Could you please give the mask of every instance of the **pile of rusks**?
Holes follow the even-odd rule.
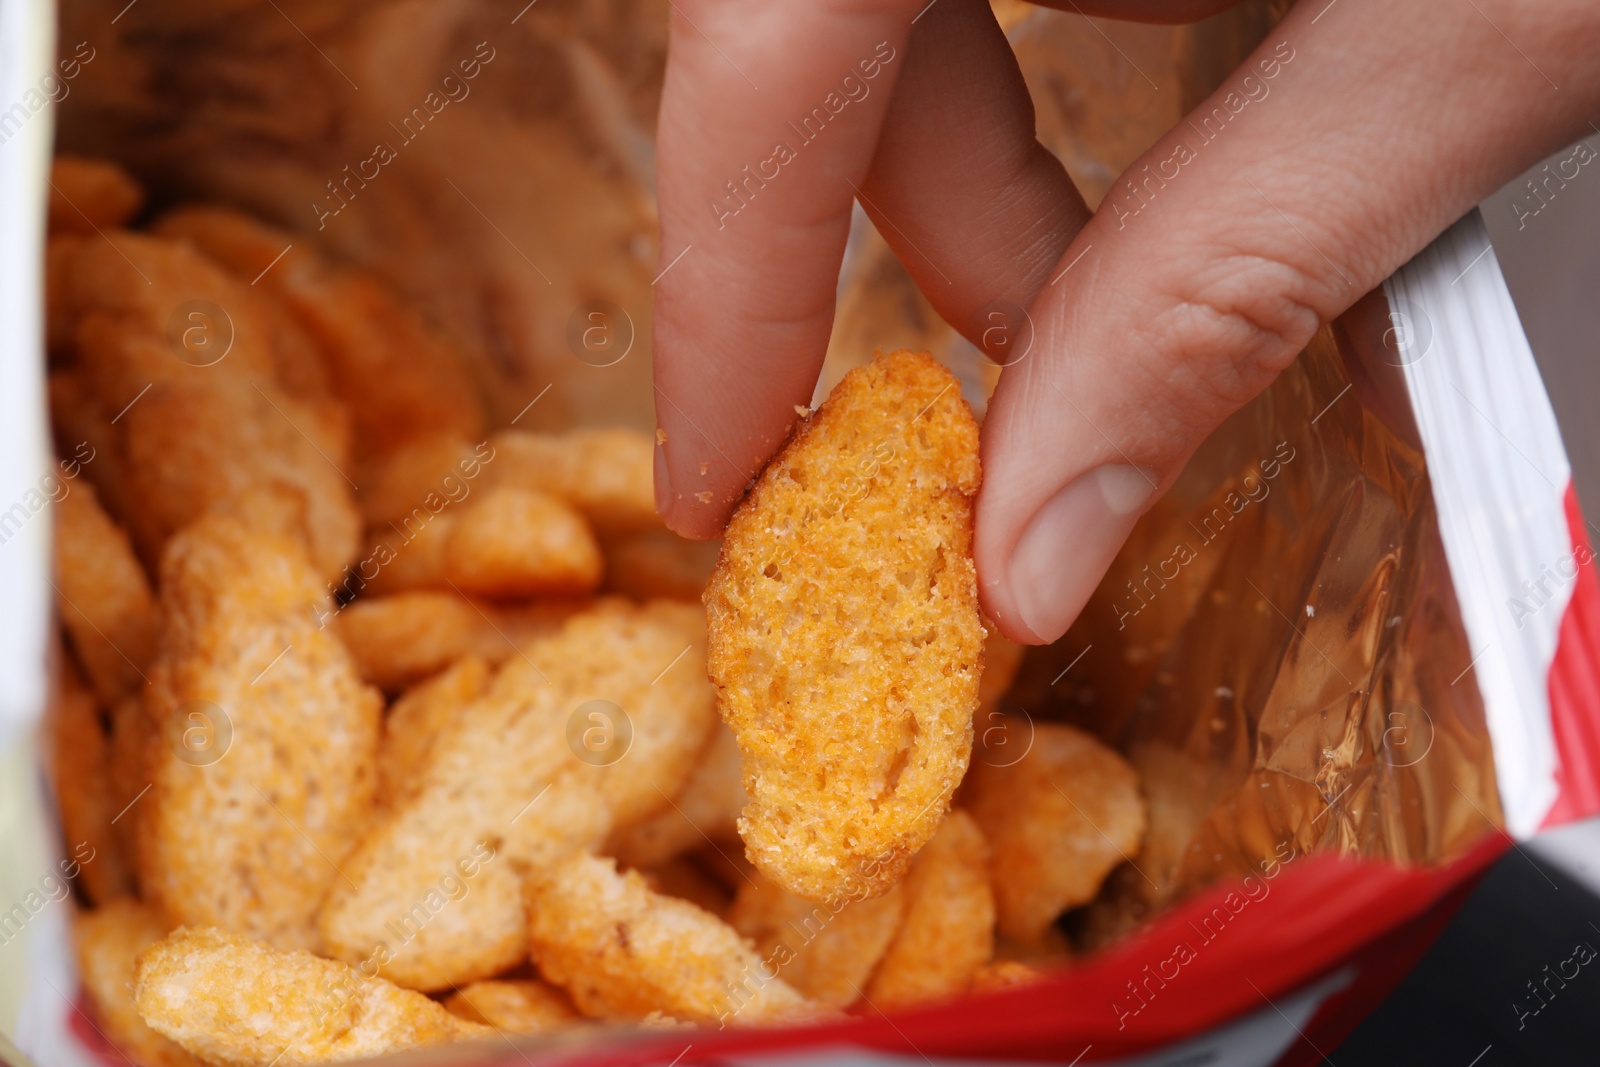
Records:
[[[129,230],[145,198],[128,174],[108,162],[63,157],[53,166],[47,268],[50,401],[61,477],[51,477],[60,642],[46,744],[80,909],[74,931],[86,1000],[98,1031],[134,1064],[295,1064],[361,1057],[418,1045],[613,1024],[677,1027],[790,1023],[895,1007],[1028,980],[1068,949],[1055,923],[1140,846],[1145,820],[1135,775],[1114,752],[1069,727],[1006,719],[993,710],[1021,655],[975,621],[947,628],[962,651],[937,721],[913,700],[856,692],[851,717],[829,719],[805,699],[838,699],[850,664],[780,663],[784,628],[767,619],[788,595],[804,630],[810,545],[741,573],[772,525],[746,503],[711,591],[711,676],[705,591],[717,550],[672,537],[653,511],[651,436],[630,430],[490,431],[467,360],[376,277],[231,208],[182,206]],[[826,865],[830,833],[854,856],[894,790],[927,770],[929,802],[875,865]],[[935,386],[943,373],[923,357],[895,355],[851,375],[858,397],[890,404],[894,376]],[[793,447],[752,495],[786,507],[773,478],[801,485]],[[924,446],[935,419],[925,417],[879,456]],[[865,621],[859,640],[882,639],[857,658],[895,654],[898,639]],[[843,782],[849,759],[892,768],[867,784]],[[900,566],[899,585],[929,601],[938,582]],[[918,723],[936,721],[945,735],[922,767]]]

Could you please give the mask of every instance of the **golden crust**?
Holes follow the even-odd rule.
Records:
[[[730,730],[718,723],[682,790],[653,816],[614,832],[603,851],[630,867],[655,867],[702,846],[730,841],[736,838],[736,817],[749,799],[744,790],[738,746]]]
[[[384,974],[409,987],[432,990],[492,976],[521,961],[526,954],[526,927],[518,885],[522,875],[603,840],[614,821],[642,819],[681,787],[714,720],[712,697],[703,674],[703,617],[691,606],[661,601],[644,607],[604,600],[507,662],[482,697],[464,709],[439,737],[411,798],[384,819],[344,866],[350,882],[334,886],[319,923],[330,952],[351,963],[376,956]]]
[[[491,1027],[500,1032],[512,1034],[538,1034],[571,1026],[583,1018],[564,991],[543,981],[526,979],[522,980],[486,980],[469,984],[456,991],[443,1002],[444,1008],[458,1017]]]
[[[129,538],[101,508],[92,486],[80,480],[67,486],[67,493],[57,501],[54,514],[55,580],[59,615],[100,701],[108,707],[141,687],[155,647],[157,623],[155,600],[148,580],[133,551]]]
[[[851,371],[763,474],[727,528],[721,559],[705,594],[711,636],[708,663],[722,714],[739,739],[751,801],[739,823],[749,858],[772,879],[808,900],[882,892],[899,879],[941,820],[969,759],[984,641],[971,554],[971,508],[979,482],[976,426],[953,377],[926,355],[898,352]]]
[[[974,819],[959,808],[950,814],[913,864],[903,885],[907,900],[906,914],[877,967],[866,995],[875,1006],[883,1008],[958,995],[968,987],[974,975],[993,956],[996,910],[989,878],[987,845]]]
[[[760,876],[740,888],[729,914],[730,925],[754,942],[761,957],[777,970],[779,976],[809,998],[827,1006],[843,1008],[858,1000],[901,922],[907,898],[898,884],[882,895],[871,899],[843,899],[824,905],[800,898]]]
[[[77,913],[73,922],[73,937],[83,989],[101,1033],[129,1060],[140,1067],[198,1067],[198,1062],[184,1049],[147,1026],[135,1007],[132,985],[137,955],[166,936],[166,928],[151,910],[129,897],[110,900],[94,911]]]
[[[279,951],[266,944],[210,928],[182,928],[138,956],[133,993],[139,1013],[150,1026],[204,1060],[243,1067],[263,1067],[334,1062],[494,1035],[494,1029],[457,1017],[424,996],[303,951]]]
[[[567,990],[579,1008],[588,1014],[606,1019],[639,1020],[655,1011],[679,1020],[705,1024],[751,1025],[804,1017],[814,1011],[803,996],[766,968],[761,959],[730,925],[686,901],[653,893],[638,872],[617,873],[613,860],[577,854],[527,879],[530,948],[542,974]]]
[[[140,804],[139,857],[142,894],[172,922],[216,925],[289,947],[315,945],[311,919],[370,815],[381,704],[379,693],[361,684],[347,652],[318,622],[331,611],[322,584],[299,541],[273,528],[273,507],[290,496],[239,512],[210,515],[173,537],[164,556],[161,578],[162,636],[144,707],[147,733],[143,764],[153,786]]]
[[[1012,723],[1000,733],[1008,739],[1005,747],[975,759],[965,801],[989,842],[1000,934],[1024,945],[1038,941],[1062,912],[1091,900],[1110,870],[1138,854],[1147,824],[1137,775],[1123,757],[1083,731],[1060,723]],[[1031,737],[1033,742],[1021,759],[1016,757],[1016,740]]]
[[[120,227],[135,215],[144,202],[145,193],[135,178],[117,163],[106,159],[59,154],[53,160],[50,178],[51,188],[48,207],[48,229],[51,234],[68,233],[93,235],[99,230]]]
[[[75,666],[57,649],[50,705],[46,717],[47,751],[66,852],[79,864],[79,883],[90,901],[103,902],[132,891],[133,877],[113,822],[124,806],[110,772],[111,746],[95,697],[87,689]]]

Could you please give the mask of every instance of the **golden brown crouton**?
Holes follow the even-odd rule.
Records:
[[[415,530],[381,526],[372,530],[370,558],[383,562],[370,586],[375,594],[415,589],[453,590],[465,595],[501,599],[585,596],[599,586],[603,565],[600,549],[583,516],[562,499],[534,490],[503,487],[487,489],[440,513]]]
[[[187,1051],[148,1027],[135,1008],[133,990],[136,956],[166,936],[166,927],[151,910],[129,897],[107,901],[102,907],[74,916],[73,931],[77,960],[86,999],[92,1007],[98,1029],[129,1061],[142,1067],[198,1067],[198,1062]]]
[[[459,1018],[421,994],[399,988],[374,975],[299,951],[285,951],[213,928],[183,928],[143,952],[137,961],[134,989],[136,1007],[147,1024],[205,1061],[250,1067],[328,1063],[494,1035],[494,1029]]]
[[[730,925],[754,942],[760,955],[775,967],[780,977],[811,999],[828,1006],[842,1008],[858,1001],[903,918],[906,898],[899,885],[872,899],[839,898],[825,905],[805,900],[758,876],[740,889],[729,914]]]
[[[100,230],[120,227],[135,215],[144,202],[145,195],[137,180],[117,163],[104,159],[62,154],[55,157],[51,168],[48,227],[50,233],[72,233],[93,234]]]
[[[476,656],[466,656],[439,674],[408,689],[391,707],[386,715],[379,755],[380,799],[391,807],[409,799],[420,785],[421,774],[440,735],[446,732],[467,706],[483,694],[488,685],[490,669],[486,661]]]
[[[108,707],[142,687],[155,648],[157,621],[155,602],[148,580],[133,551],[129,538],[101,508],[92,485],[80,480],[71,484],[54,509],[55,585],[59,615],[100,701]]]
[[[638,872],[618,873],[612,860],[576,853],[553,867],[532,873],[527,885],[530,944],[535,961],[546,978],[567,990],[582,1011],[606,1019],[639,1020],[655,1011],[686,1022],[743,1026],[802,1018],[816,1011],[802,995],[782,980],[725,922],[686,901],[653,893]]]
[[[928,356],[898,352],[851,371],[761,476],[727,528],[721,559],[705,594],[711,636],[708,664],[723,716],[739,739],[751,801],[739,823],[750,860],[777,883],[810,900],[885,891],[903,875],[915,853],[933,835],[967,767],[984,647],[971,554],[971,508],[979,484],[978,431],[954,378]]]
[[[712,697],[703,673],[703,616],[691,606],[663,601],[642,607],[606,600],[569,620],[559,632],[530,646],[507,662],[480,699],[468,705],[440,735],[412,796],[383,819],[343,867],[350,880],[334,887],[319,922],[329,952],[351,963],[376,957],[384,974],[409,987],[433,991],[499,974],[526,956],[526,925],[520,893],[520,878],[576,849],[595,847],[614,823],[648,816],[682,786],[713,722]]]
[[[216,925],[284,946],[315,945],[311,919],[369,818],[375,783],[381,697],[358,680],[354,665],[333,634],[318,624],[331,608],[302,543],[272,527],[266,508],[210,515],[173,537],[165,553],[161,576],[162,635],[144,707],[147,724],[143,766],[153,786],[140,805],[140,882],[143,896],[171,922]]]
[[[519,656],[530,644],[555,632],[567,619],[587,605],[581,601],[551,601],[518,606],[496,606],[468,599],[453,592],[415,591],[356,600],[338,613],[333,626],[357,663],[362,678],[392,694],[434,674],[467,655],[477,655],[494,665]]]
[[[617,535],[661,528],[655,509],[652,447],[648,436],[628,428],[579,429],[558,436],[511,429],[502,430],[489,438],[496,457],[485,469],[484,481],[491,486],[509,486],[540,490],[564,499],[579,509],[600,534]]]
[[[564,991],[540,980],[485,980],[466,985],[444,1000],[444,1008],[459,1017],[489,1026],[508,1034],[536,1034],[571,1026],[583,1018]]]
[[[680,793],[651,817],[615,832],[603,851],[630,867],[656,867],[685,853],[710,844],[720,844],[736,837],[736,818],[748,799],[743,786],[738,746],[730,730],[720,724],[716,726],[695,767]]]
[[[410,442],[429,436],[481,441],[483,418],[482,406],[461,354],[434,332],[390,288],[369,272],[332,262],[307,240],[275,229],[241,212],[219,207],[189,205],[167,214],[152,227],[158,234],[191,242],[242,280],[256,282],[281,298],[321,349],[335,393],[350,407],[363,467],[371,466]]]
[[[989,879],[988,849],[976,822],[964,810],[952,810],[928,845],[919,853],[903,885],[908,902],[904,916],[867,989],[867,998],[879,1009],[958,995],[967,988],[976,972],[989,961],[994,951],[995,903]]]
[[[1120,755],[1080,729],[1058,723],[1013,724],[1001,732],[1008,740],[1005,748],[975,758],[965,801],[989,842],[1000,933],[1022,945],[1037,941],[1062,912],[1092,899],[1109,871],[1137,856],[1147,822],[1136,773]],[[1019,759],[1016,739],[1032,737],[1031,747]]]
[[[46,718],[47,753],[66,850],[80,865],[80,884],[90,900],[99,903],[132,892],[134,878],[112,820],[117,819],[127,802],[119,793],[111,773],[111,740],[106,730],[94,695],[87,690],[76,668],[58,648],[49,709]]]
[[[61,299],[74,320],[73,344],[82,387],[94,395],[98,410],[110,413],[112,435],[125,487],[105,505],[125,524],[144,561],[154,564],[167,537],[221,502],[273,481],[292,485],[305,496],[311,555],[327,578],[340,573],[355,551],[360,524],[345,471],[347,431],[336,407],[290,394],[277,379],[270,312],[249,286],[234,279],[188,245],[123,231],[86,243],[74,254]],[[98,468],[89,468],[98,485],[108,484]]]

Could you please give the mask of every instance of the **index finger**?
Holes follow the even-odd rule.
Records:
[[[672,0],[668,62],[658,133],[658,193],[661,222],[661,271],[655,282],[653,359],[658,430],[655,472],[657,504],[669,526],[688,537],[716,537],[749,484],[811,398],[831,330],[837,281],[855,195],[866,174],[920,0],[758,5],[719,0]]]

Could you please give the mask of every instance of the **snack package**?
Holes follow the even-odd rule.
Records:
[[[1600,587],[1554,416],[1480,217],[1470,214],[1318,336],[1269,390],[1219,428],[1135,531],[1070,633],[1040,650],[987,642],[969,763],[949,816],[881,891],[840,907],[799,897],[744,860],[730,734],[706,717],[696,599],[715,555],[654,525],[638,442],[654,431],[649,373],[650,282],[656,271],[652,130],[665,54],[666,0],[555,0],[525,5],[281,1],[123,9],[66,0],[6,8],[0,19],[23,61],[0,67],[0,100],[23,100],[0,127],[0,299],[15,340],[0,391],[0,833],[0,1061],[49,1067],[189,1061],[194,1050],[270,1066],[277,1029],[249,1012],[258,996],[294,1005],[295,1063],[427,1045],[431,1063],[987,1062],[1316,1064],[1402,979],[1492,861],[1541,829],[1600,812]],[[172,418],[128,418],[71,356],[73,308],[47,301],[84,261],[185,241],[213,260],[236,380],[306,428],[286,452],[217,471],[247,487],[315,484],[320,511],[241,510],[230,519],[286,550],[255,555],[263,576],[289,557],[322,613],[273,619],[309,660],[269,674],[291,650],[224,634],[207,613],[242,618],[249,603],[190,609],[174,590],[107,584],[195,546],[173,527],[213,503],[174,489],[167,523],[81,542],[83,611],[49,577],[61,499],[113,533],[148,503],[117,494],[138,433],[160,445]],[[171,774],[227,758],[231,725],[190,697],[337,672],[365,748],[362,766],[309,767],[294,790],[239,779],[253,818],[277,809],[325,859],[233,870],[241,884],[316,880],[345,905],[391,868],[406,945],[450,945],[455,966],[419,979],[405,953],[367,949],[392,924],[365,903],[249,941],[223,908],[157,910],[124,894],[171,804],[130,769],[153,664],[165,689]],[[993,0],[1034,95],[1040,134],[1093,202],[1121,195],[1114,177],[1272,31],[1277,2],[1249,3],[1188,28],[1099,21]],[[979,417],[1001,369],[939,320],[858,211],[818,401],[877,351],[929,351]],[[80,620],[146,618],[128,604],[192,620],[206,639],[113,659]],[[185,318],[132,286],[104,300],[194,357]],[[367,814],[322,833],[313,819],[338,778]],[[242,434],[271,410],[217,389],[219,428]],[[420,859],[402,830],[436,817],[463,833]],[[534,514],[558,517],[563,539],[536,546],[501,535]],[[516,743],[483,764],[465,732],[481,721]],[[198,1037],[182,998],[195,989],[224,1021]],[[99,766],[104,779],[67,806],[54,797]],[[601,661],[608,642],[642,651],[623,673]],[[120,389],[148,355],[120,333],[125,342]],[[791,930],[817,935],[765,973]],[[616,716],[620,674],[641,717]],[[363,361],[317,365],[317,345]],[[377,740],[367,710],[391,701]]]

